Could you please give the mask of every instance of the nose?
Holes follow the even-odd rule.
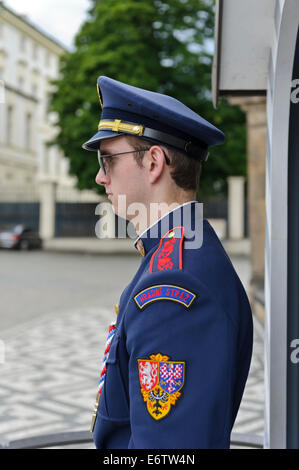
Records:
[[[106,175],[104,172],[102,169],[103,168],[100,168],[96,176],[95,180],[98,185],[103,185],[109,184],[110,180],[108,173]]]

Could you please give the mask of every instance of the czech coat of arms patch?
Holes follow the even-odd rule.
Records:
[[[185,362],[179,362],[169,361],[170,357],[159,353],[158,354],[150,356],[150,359],[138,359],[139,378],[141,387],[141,393],[145,402],[146,402],[148,412],[155,420],[159,420],[167,415],[171,409],[171,405],[174,405],[181,394],[180,390],[181,390],[184,384],[185,372]]]

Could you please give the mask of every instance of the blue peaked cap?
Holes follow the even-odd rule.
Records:
[[[226,140],[223,132],[218,129],[175,98],[169,96],[135,87],[101,75],[97,81],[97,90],[102,109],[101,119],[98,126],[98,132],[81,146],[86,150],[97,151],[102,140],[123,135],[133,135],[152,142],[169,146],[181,151],[194,158],[205,161],[208,157],[208,150],[210,146],[222,144]]]

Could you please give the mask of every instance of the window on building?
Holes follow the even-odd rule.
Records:
[[[38,45],[35,43],[33,43],[33,59],[37,59],[38,53]]]
[[[27,70],[27,64],[25,60],[20,59],[17,63],[16,72],[17,84],[19,88],[24,89],[25,87],[25,82],[27,78],[28,75]]]
[[[11,145],[12,143],[13,129],[13,107],[10,105],[9,104],[7,108],[6,125],[6,140],[8,145]]]
[[[17,81],[19,90],[22,90],[23,88],[24,83],[24,79],[23,76],[18,76],[18,80]]]
[[[20,50],[23,52],[27,51],[26,50],[26,37],[21,34],[20,37]]]
[[[25,132],[25,147],[28,151],[29,150],[32,148],[32,117],[31,113],[27,113],[26,115]]]
[[[46,51],[45,56],[45,65],[48,67],[50,64],[50,53]]]
[[[46,90],[45,97],[45,107],[44,112],[45,110],[45,118],[48,119],[49,119],[49,108],[51,100],[52,93],[48,90],[47,92]]]
[[[31,90],[33,96],[36,97],[38,93],[38,88],[36,83],[32,83]]]

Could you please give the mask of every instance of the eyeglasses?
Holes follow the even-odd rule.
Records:
[[[99,149],[98,152],[98,159],[100,167],[103,171],[105,175],[110,172],[111,164],[112,162],[114,157],[130,153],[144,152],[150,150],[150,148],[144,148],[144,149],[122,152],[119,153],[102,155]],[[164,150],[162,149],[165,159],[167,165],[169,165],[170,161]]]

